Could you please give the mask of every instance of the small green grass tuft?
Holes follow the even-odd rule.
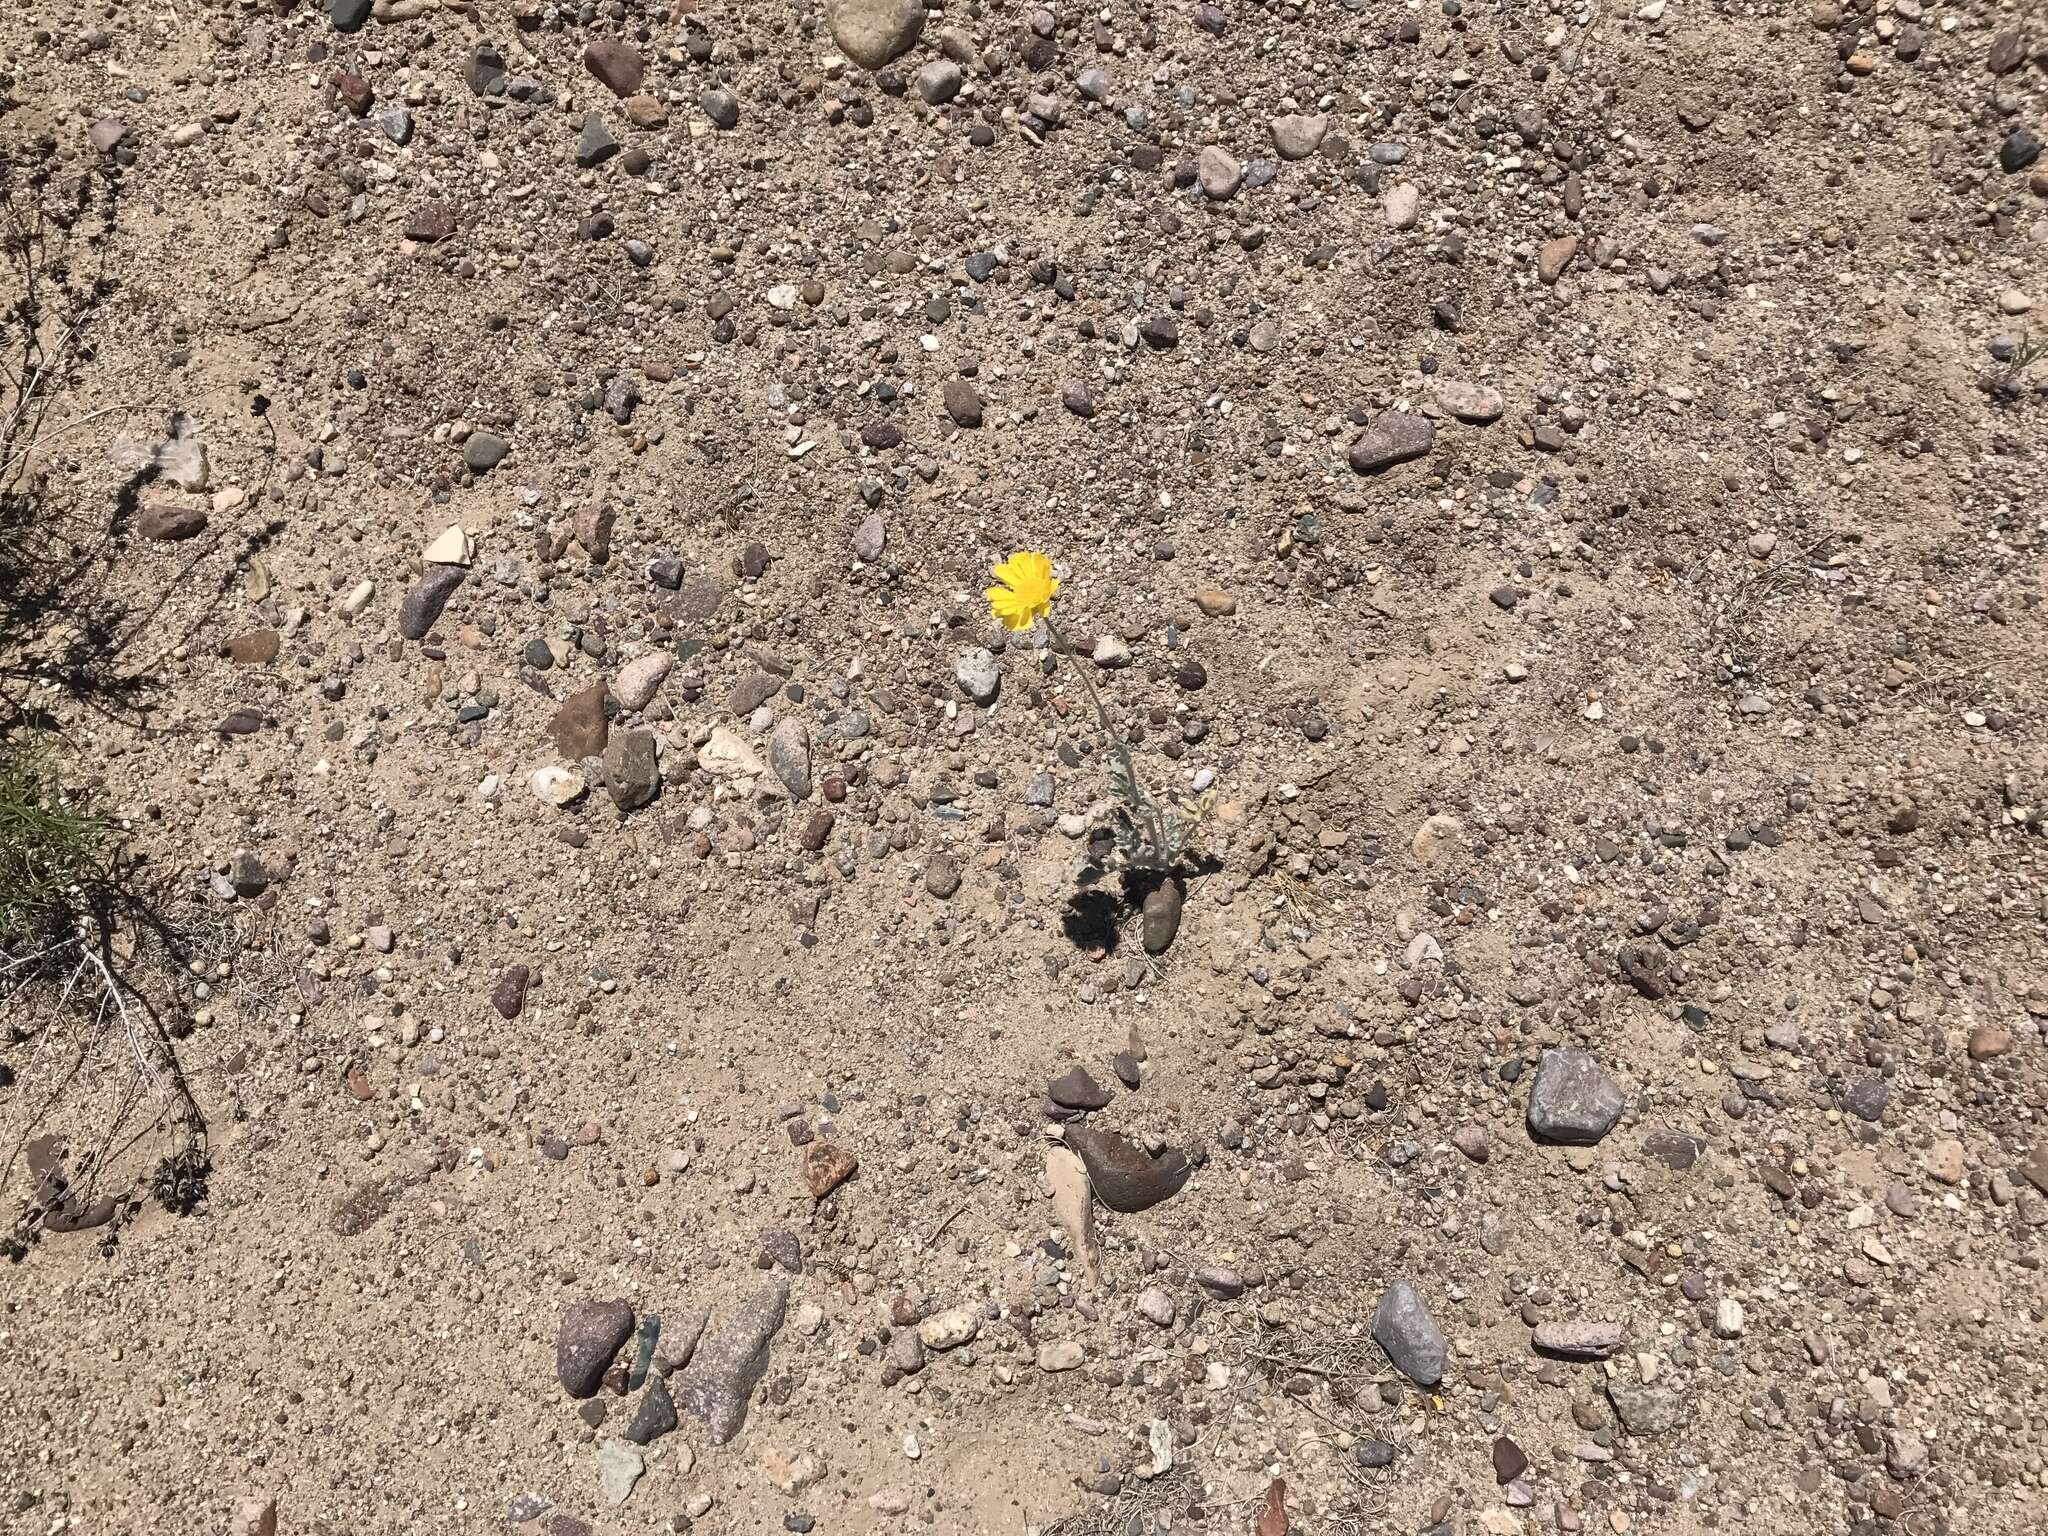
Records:
[[[39,940],[66,934],[75,924],[87,891],[104,876],[113,839],[111,827],[80,798],[63,791],[51,752],[42,743],[0,745],[0,954]]]

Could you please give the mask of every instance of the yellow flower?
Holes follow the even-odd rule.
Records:
[[[994,614],[1009,631],[1024,631],[1039,619],[1047,617],[1060,584],[1053,576],[1051,562],[1045,554],[1032,551],[1018,551],[991,569],[999,585],[988,588],[985,593]]]

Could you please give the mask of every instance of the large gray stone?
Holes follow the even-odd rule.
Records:
[[[463,457],[466,465],[474,473],[484,473],[498,465],[509,451],[509,445],[504,438],[490,432],[473,432],[464,440]]]
[[[1276,150],[1282,159],[1291,161],[1303,159],[1314,153],[1327,134],[1329,119],[1326,114],[1289,114],[1272,119],[1269,126]]]
[[[983,647],[973,647],[960,652],[955,665],[956,680],[964,693],[977,704],[987,705],[995,702],[1000,686],[1000,672],[997,660],[991,651]]]
[[[866,69],[875,70],[907,51],[921,34],[926,19],[922,0],[834,0],[828,10],[828,24],[834,41],[849,60]]]
[[[1372,1333],[1398,1370],[1421,1386],[1434,1386],[1442,1380],[1449,1344],[1413,1284],[1404,1278],[1391,1281],[1375,1313]]]
[[[770,1341],[782,1325],[789,1291],[789,1279],[779,1275],[770,1279],[756,1292],[717,1336],[699,1347],[681,1380],[679,1394],[682,1407],[705,1422],[707,1443],[721,1446],[733,1439],[744,1425],[752,1392],[767,1371]]]
[[[1653,1435],[1667,1432],[1682,1425],[1689,1416],[1689,1404],[1678,1392],[1663,1387],[1627,1384],[1618,1380],[1609,1380],[1607,1392],[1625,1428],[1633,1435]]]
[[[1589,1052],[1577,1047],[1563,1047],[1543,1052],[1530,1092],[1526,1118],[1529,1131],[1538,1141],[1571,1145],[1594,1145],[1607,1135],[1623,1113],[1624,1100],[1619,1087]]]
[[[605,1502],[614,1507],[622,1506],[630,1497],[646,1466],[644,1454],[625,1442],[615,1439],[605,1441],[598,1450],[597,1457],[600,1486]]]

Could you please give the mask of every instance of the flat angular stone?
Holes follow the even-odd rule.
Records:
[[[586,112],[581,128],[575,153],[576,162],[580,167],[591,168],[603,163],[617,153],[621,148],[598,112]]]
[[[1111,1099],[1110,1093],[1096,1081],[1084,1066],[1077,1064],[1050,1083],[1048,1092],[1054,1103],[1069,1110],[1094,1110],[1106,1107]]]
[[[401,601],[398,619],[398,631],[405,640],[421,640],[431,630],[453,592],[463,584],[466,572],[460,565],[428,565],[409,588]]]
[[[653,801],[660,786],[660,772],[653,731],[638,728],[612,736],[603,754],[606,788],[618,810],[631,812]]]
[[[783,681],[769,672],[757,670],[741,680],[735,687],[730,699],[730,709],[735,716],[744,718],[776,695]]]
[[[630,1497],[646,1466],[645,1456],[639,1451],[622,1440],[612,1439],[604,1442],[598,1450],[597,1457],[601,1493],[606,1503],[614,1507],[622,1506]]]
[[[1390,1283],[1375,1312],[1372,1333],[1398,1370],[1421,1386],[1434,1386],[1442,1380],[1448,1352],[1448,1340],[1429,1313],[1418,1291],[1407,1279],[1397,1279]]]
[[[406,238],[421,243],[438,243],[452,238],[457,228],[455,211],[451,205],[442,201],[430,201],[418,205],[409,213],[405,229]]]
[[[768,744],[768,760],[777,778],[794,801],[809,799],[813,787],[812,764],[812,745],[808,729],[802,720],[792,717],[778,722],[770,736]]]
[[[1396,411],[1381,413],[1372,425],[1352,446],[1349,452],[1349,462],[1356,472],[1370,474],[1424,456],[1433,449],[1435,438],[1435,424],[1427,418]]]
[[[266,665],[277,658],[281,645],[280,636],[275,629],[263,628],[235,637],[227,642],[225,652],[235,665],[250,666]]]
[[[1607,1393],[1626,1429],[1633,1435],[1654,1435],[1668,1432],[1682,1425],[1689,1417],[1689,1404],[1678,1392],[1663,1387],[1627,1384],[1618,1380],[1610,1380],[1607,1385]]]
[[[1527,1111],[1527,1127],[1538,1141],[1570,1145],[1594,1145],[1607,1135],[1620,1118],[1625,1105],[1621,1090],[1590,1053],[1577,1047],[1564,1047],[1543,1052],[1532,1086]]]
[[[855,1174],[859,1166],[857,1158],[837,1142],[816,1141],[802,1149],[801,1168],[806,1185],[815,1199],[822,1200]]]
[[[680,1379],[680,1405],[705,1423],[707,1443],[721,1446],[731,1441],[744,1425],[751,1394],[768,1369],[770,1343],[783,1322],[789,1290],[788,1277],[777,1275],[770,1278],[713,1339],[699,1346]]]
[[[161,542],[183,541],[204,532],[208,525],[208,512],[203,508],[189,507],[160,502],[144,504],[137,516],[136,531],[143,538]]]
[[[1537,1353],[1573,1360],[1594,1361],[1606,1359],[1619,1349],[1624,1339],[1620,1324],[1594,1320],[1549,1321],[1538,1325],[1533,1334],[1532,1344]]]
[[[610,730],[603,708],[607,685],[599,681],[569,696],[550,721],[549,731],[562,755],[573,762],[603,755]]]
[[[1127,1214],[1143,1211],[1167,1199],[1184,1187],[1194,1170],[1184,1154],[1173,1148],[1154,1158],[1117,1133],[1077,1124],[1066,1127],[1066,1140],[1083,1161],[1097,1197],[1111,1210]]]
[[[622,1438],[634,1444],[644,1446],[677,1428],[679,1422],[677,1412],[665,1379],[657,1375],[647,1385],[627,1425],[621,1432]]]

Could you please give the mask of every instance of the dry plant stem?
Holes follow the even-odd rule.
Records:
[[[1081,683],[1097,716],[1102,732],[1118,759],[1135,794],[1142,797],[1150,827],[1153,848],[1163,855],[1168,841],[1156,801],[1143,790],[1127,745],[1114,727],[1096,690],[1080,664],[1080,659],[1064,635],[1047,616],[1043,621],[1055,649],[1069,660],[1074,674]]]

